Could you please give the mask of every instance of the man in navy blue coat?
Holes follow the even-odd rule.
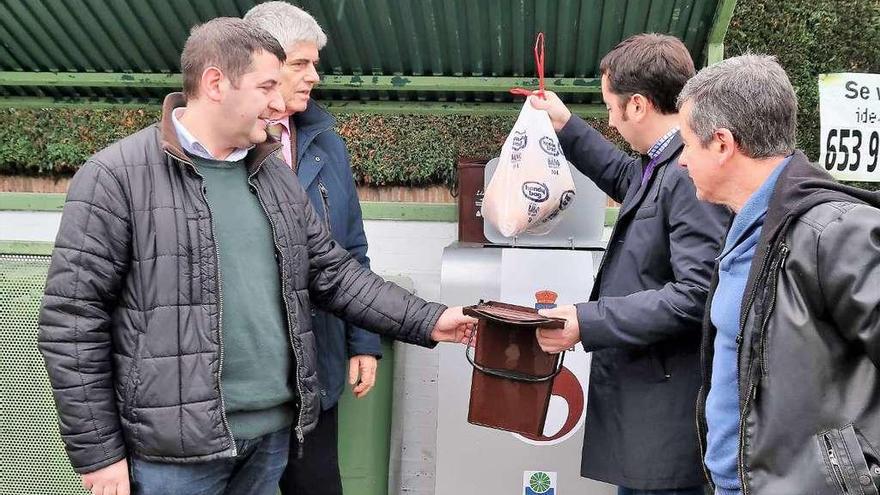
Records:
[[[281,90],[286,106],[286,113],[273,117],[266,130],[281,140],[283,157],[296,173],[319,217],[323,218],[334,239],[363,265],[370,266],[360,206],[345,145],[334,129],[335,119],[310,98],[310,92],[319,81],[317,70],[319,51],[327,42],[326,35],[313,17],[305,11],[285,2],[267,2],[254,7],[245,15],[245,19],[273,34],[286,51],[287,59],[282,70]],[[315,309],[312,314],[313,326],[318,352],[318,374],[321,384],[322,413],[316,430],[300,445],[292,438],[289,460],[281,484],[282,494],[311,495],[333,495],[342,493],[337,451],[337,434],[338,426],[337,403],[345,387],[346,375],[356,397],[364,397],[374,385],[381,349],[380,336],[349,324],[328,313]]]
[[[701,326],[713,265],[729,215],[726,210],[698,200],[692,180],[677,161],[683,148],[675,101],[684,84],[695,73],[692,58],[680,40],[667,35],[641,34],[623,41],[601,60],[602,94],[609,113],[609,122],[641,156],[634,157],[620,150],[578,117],[574,117],[554,93],[545,100],[530,96],[533,106],[547,110],[568,160],[622,206],[589,301],[542,312],[568,320],[563,330],[538,330],[538,340],[545,352],[560,352],[581,342],[587,352],[593,351],[581,472],[582,476],[618,485],[620,494],[702,494],[705,480],[695,430],[695,403],[700,381]]]

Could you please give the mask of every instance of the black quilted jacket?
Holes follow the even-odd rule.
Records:
[[[44,356],[57,406],[62,436],[75,471],[89,473],[133,454],[148,460],[167,462],[200,462],[237,455],[226,420],[220,384],[223,298],[211,217],[198,170],[181,150],[169,116],[172,109],[185,103],[181,94],[167,96],[161,123],[140,131],[97,153],[79,170],[70,186],[50,267],[40,319],[39,347]],[[273,154],[279,145],[266,143],[250,151],[247,160],[250,189],[260,199],[273,230],[292,349],[299,405],[294,427],[300,437],[315,427],[320,404],[310,306],[313,302],[361,327],[429,347],[431,330],[445,307],[421,300],[364,268],[332,240],[291,170]]]

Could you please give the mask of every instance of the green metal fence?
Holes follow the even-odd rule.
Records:
[[[39,256],[0,254],[0,364],[0,494],[30,494],[61,495],[85,493],[69,464],[59,436],[55,410],[47,375],[36,345],[37,317],[49,263],[48,256]]]
[[[49,255],[7,254],[16,251],[45,252],[51,245],[28,243],[4,243],[0,252],[0,393],[0,495],[36,494],[41,495],[81,495],[85,493],[77,476],[70,467],[59,436],[55,408],[42,358],[37,349],[37,319],[49,264]],[[344,394],[339,406],[340,422],[339,436],[340,462],[345,493],[356,495],[382,495],[387,493],[394,357],[392,346],[387,341],[383,343],[383,356],[377,375],[377,384],[367,398],[357,400],[348,392]]]

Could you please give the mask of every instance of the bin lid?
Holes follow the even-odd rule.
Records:
[[[536,309],[527,307],[503,303],[495,301],[488,301],[463,308],[463,314],[477,318],[485,319],[511,326],[522,327],[563,328],[566,320],[562,318],[548,317],[540,315]]]

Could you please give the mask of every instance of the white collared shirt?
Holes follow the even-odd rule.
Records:
[[[192,135],[180,121],[179,118],[183,113],[186,107],[175,108],[172,112],[172,120],[179,141],[185,152],[203,158],[213,160],[234,162],[244,159],[249,151],[254,147],[254,145],[244,148],[237,148],[230,153],[227,157],[220,159],[214,156],[198,141],[196,137]]]

